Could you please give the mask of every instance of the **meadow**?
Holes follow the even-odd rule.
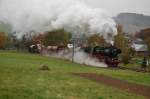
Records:
[[[78,76],[72,75],[72,73],[94,73],[106,75],[111,77],[120,79],[128,82],[135,83],[143,85],[150,86],[150,74],[148,73],[144,73],[136,72],[128,70],[113,69],[97,68],[79,64],[70,62],[71,61],[63,60],[64,59],[51,58],[39,55],[31,54],[28,53],[16,52],[0,51],[0,99],[146,99],[146,97],[128,92],[123,90],[97,83],[93,81],[89,80],[83,78]],[[45,71],[40,70],[40,69],[42,65],[47,65],[49,68],[49,70]]]

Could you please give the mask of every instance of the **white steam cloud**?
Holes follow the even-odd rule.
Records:
[[[74,54],[72,57],[73,51],[72,53],[72,49],[67,49],[60,51],[56,53],[56,52],[47,51],[43,52],[43,55],[50,57],[60,58],[65,59],[72,61],[73,58],[73,62],[75,62],[80,64],[84,64],[89,66],[98,67],[107,67],[107,65],[103,62],[101,62],[97,59],[92,57],[88,54],[84,53],[86,52],[80,51],[80,49],[76,48],[74,52]]]
[[[76,63],[85,64],[90,66],[99,67],[107,67],[107,65],[103,62],[99,62],[99,60],[95,58],[91,57],[87,54],[81,51],[77,51],[76,53],[75,51],[74,60]]]
[[[115,23],[108,14],[107,12],[99,8],[93,9],[89,7],[82,2],[77,0],[0,0],[0,22],[3,22],[11,25],[12,26],[12,30],[17,32],[20,33],[26,33],[31,31],[40,32],[48,31],[56,29],[60,29],[64,28],[65,30],[70,32],[73,33],[77,33],[94,34],[96,33],[101,35],[105,37],[106,39],[109,35],[113,37],[117,33],[116,29],[116,25]]]
[[[93,9],[89,7],[82,2],[78,0],[0,0],[0,22],[7,23],[5,24],[10,24],[12,28],[12,32],[17,32],[19,36],[25,33],[29,33],[33,31],[37,33],[54,30],[59,29],[63,29],[69,32],[77,34],[77,33],[81,34],[85,34],[89,35],[94,34],[98,34],[102,36],[106,39],[111,38],[115,35],[117,34],[116,25],[113,19],[109,16],[107,12],[99,8]],[[74,61],[78,63],[96,66],[101,67],[106,67],[106,65],[98,62],[96,59],[91,58],[86,54],[82,52],[77,51],[74,56]],[[62,57],[67,59],[71,59],[71,53],[65,54],[58,53],[50,56]]]

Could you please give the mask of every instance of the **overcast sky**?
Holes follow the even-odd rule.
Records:
[[[110,12],[112,16],[114,16],[119,13],[122,12],[126,12],[139,13],[143,14],[150,15],[150,0],[80,0],[86,3],[90,6],[93,7],[97,7],[95,8],[99,7],[104,9]]]

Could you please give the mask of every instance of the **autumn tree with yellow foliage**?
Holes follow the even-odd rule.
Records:
[[[121,55],[121,59],[124,64],[128,64],[131,58],[130,55],[131,48],[128,46],[128,42],[126,38],[125,38],[122,30],[122,26],[118,25],[117,28],[118,33],[115,37],[114,40],[114,44],[117,48],[121,49],[122,53]]]

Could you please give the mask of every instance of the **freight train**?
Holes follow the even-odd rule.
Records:
[[[113,46],[107,47],[96,46],[94,47],[86,47],[82,48],[84,52],[88,54],[92,57],[96,58],[97,59],[101,62],[102,62],[106,63],[108,67],[118,67],[118,65],[120,62],[119,58],[118,57],[119,54],[121,54],[121,50]]]

